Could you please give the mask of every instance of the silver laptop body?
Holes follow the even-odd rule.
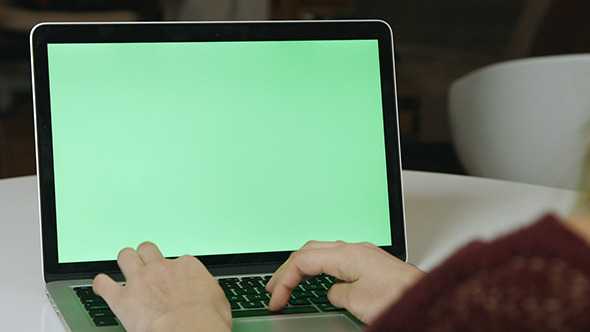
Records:
[[[392,32],[386,22],[371,20],[358,21],[98,23],[43,23],[31,31],[31,47],[43,268],[48,298],[68,331],[120,331],[121,325],[97,326],[86,304],[80,303],[79,287],[87,287],[100,271],[124,281],[114,259],[121,248],[153,240],[168,258],[188,254],[198,257],[219,280],[242,276],[269,276],[291,253],[309,240],[371,241],[404,261],[407,255],[402,190]],[[234,331],[359,331],[364,326],[345,310],[322,311],[316,305],[313,313],[296,311],[266,315],[234,316]]]

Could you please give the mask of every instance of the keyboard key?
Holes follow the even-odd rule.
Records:
[[[282,314],[289,314],[308,313],[315,313],[319,311],[315,308],[310,306],[308,307],[291,307],[285,308],[279,312],[277,313]]]
[[[240,304],[243,308],[247,309],[260,308],[264,308],[264,304],[260,301],[243,301],[245,302],[240,302]]]
[[[326,288],[321,284],[304,284],[306,285],[302,285],[303,290],[309,291],[316,290],[326,290]]]
[[[292,293],[292,297],[295,298],[306,298],[315,297],[316,295],[310,291],[293,291]]]
[[[309,305],[311,304],[310,300],[307,298],[293,298],[289,300],[288,303],[294,306]]]
[[[317,298],[312,298],[309,300],[315,304],[329,303],[329,299],[328,301],[327,297],[315,297]]]
[[[117,321],[114,317],[98,317],[93,319],[94,323],[98,326],[112,326],[119,325]]]
[[[313,277],[304,282],[304,284],[316,284],[324,282],[318,277],[320,276],[317,276]]]
[[[296,286],[293,291],[306,291],[306,289],[302,287],[304,286],[301,284],[300,284]]]
[[[103,298],[96,295],[86,295],[82,297],[80,297],[80,301],[84,304],[94,304],[92,303],[100,304],[104,304],[106,303]]]
[[[90,304],[86,304],[84,305],[87,311],[98,310],[104,310],[109,309],[109,306],[105,303],[92,303]]]
[[[225,289],[222,288],[223,291],[226,296],[226,297],[235,295],[234,291],[233,290],[229,288]]]
[[[239,289],[234,289],[234,292],[239,295],[254,294],[258,294],[258,293],[255,289],[251,289],[237,288]]]
[[[269,294],[265,293],[266,294],[248,294],[244,296],[248,301],[265,301],[269,300]]]
[[[243,281],[237,284],[241,287],[244,288],[249,288],[262,287],[263,289],[264,285],[258,280],[249,280],[247,281]]]
[[[231,296],[226,296],[229,302],[240,302],[245,300],[246,298],[242,295],[229,295]],[[252,300],[250,299],[249,299],[247,300]]]
[[[245,276],[247,277],[242,277],[242,281],[262,281],[263,279],[263,277],[259,276]]]
[[[266,290],[266,288],[264,287],[254,287],[253,289],[257,291],[260,294],[269,294]]]
[[[89,313],[92,318],[103,317],[113,317],[115,316],[113,312],[109,309],[104,309],[106,310],[97,310],[89,311]]]
[[[232,289],[239,288],[238,282],[226,282],[224,283],[219,283],[220,286],[224,289]]]
[[[339,308],[334,306],[330,303],[325,303],[321,304],[318,304],[318,306],[322,311],[326,312],[341,311],[345,311],[345,309],[343,308]]]
[[[97,296],[93,291],[91,287],[75,287],[74,290],[78,297],[91,296]]]

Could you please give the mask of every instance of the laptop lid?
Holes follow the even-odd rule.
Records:
[[[168,258],[188,254],[197,256],[215,274],[271,272],[308,240],[370,241],[405,261],[406,249],[392,39],[390,27],[382,21],[326,21],[312,22],[41,24],[31,32],[38,177],[45,281],[92,277],[99,272],[118,273],[115,258],[119,249],[149,240],[157,243]]]

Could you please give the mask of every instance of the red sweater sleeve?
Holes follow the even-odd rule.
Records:
[[[408,291],[376,320],[368,331],[372,332],[389,331],[456,331],[463,330],[474,331],[590,331],[590,249],[584,241],[565,228],[555,217],[548,215],[529,227],[489,243],[473,242],[462,248]]]

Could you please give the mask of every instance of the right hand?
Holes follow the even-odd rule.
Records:
[[[328,298],[334,306],[345,308],[366,324],[371,324],[379,315],[401,296],[406,289],[422,277],[425,273],[417,268],[401,261],[373,244],[367,243],[324,242],[310,241],[299,250],[293,253],[290,257],[275,273],[265,288],[272,294],[268,309],[275,311],[281,310],[286,304],[292,291],[301,281],[318,274],[325,273],[334,276],[337,281],[328,292]]]

